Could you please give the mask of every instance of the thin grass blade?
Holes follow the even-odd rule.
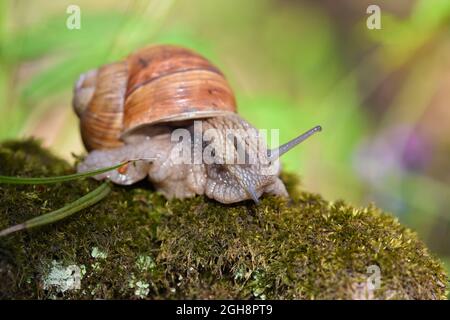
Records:
[[[0,176],[0,184],[13,184],[30,185],[49,184],[70,181],[90,177],[116,169],[125,165],[130,162],[139,160],[129,160],[116,165],[95,170],[87,172],[73,174],[61,176],[36,178],[34,177],[22,177]]]

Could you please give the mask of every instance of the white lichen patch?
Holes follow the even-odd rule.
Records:
[[[91,257],[95,259],[106,259],[108,256],[107,252],[103,251],[97,247],[93,247],[91,253]]]
[[[92,270],[97,271],[98,271],[102,268],[101,267],[100,263],[96,262],[92,264],[91,263]]]
[[[137,297],[141,298],[145,298],[149,293],[149,284],[144,282],[138,281],[136,284],[136,288],[134,293]]]
[[[240,266],[239,269],[238,267],[234,273],[234,279],[237,281],[243,281],[248,279],[252,276],[253,272],[253,270],[245,268],[246,267]]]
[[[148,271],[150,271],[156,267],[156,264],[154,259],[153,258],[153,257],[145,255],[140,255],[137,260],[136,263],[136,267],[137,267],[139,271],[143,272]]]
[[[87,266],[83,265],[78,266],[80,267],[81,275],[82,279],[86,274],[86,267]]]
[[[43,275],[42,280],[42,287],[47,290],[52,288],[59,292],[64,292],[70,290],[77,290],[81,288],[81,281],[86,272],[86,269],[84,265],[69,265],[65,266],[60,262],[53,260],[49,269],[47,273]]]
[[[134,275],[133,273],[129,281],[129,287],[134,290],[134,295],[139,298],[143,299],[144,298],[148,295],[150,291],[149,287],[149,283],[139,280],[137,281]]]
[[[253,294],[255,298],[259,299],[264,300],[266,299],[266,295],[263,293],[267,290],[266,289],[270,288],[270,285],[266,284],[264,284],[263,278],[265,273],[261,270],[256,269],[252,274],[252,282],[254,287],[252,291]]]

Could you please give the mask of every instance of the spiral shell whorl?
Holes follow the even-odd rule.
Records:
[[[223,115],[236,112],[236,104],[233,92],[221,72],[206,59],[191,50],[175,46],[164,45],[147,47],[137,51],[129,56],[123,61],[106,65],[96,70],[90,71],[81,76],[76,85],[73,103],[75,111],[80,118],[82,138],[87,150],[112,148],[122,145],[121,136],[128,134],[138,127],[164,122],[186,120]]]

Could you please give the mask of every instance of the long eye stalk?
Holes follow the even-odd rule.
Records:
[[[270,150],[268,153],[269,160],[272,161],[282,156],[282,155],[290,150],[311,136],[317,132],[321,132],[322,128],[321,126],[317,126],[313,128],[304,133],[288,142],[282,145],[277,148]]]

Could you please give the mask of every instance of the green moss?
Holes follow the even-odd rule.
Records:
[[[446,275],[439,261],[431,255],[413,232],[399,224],[397,220],[373,207],[355,208],[342,201],[331,203],[316,195],[301,190],[295,176],[282,175],[293,197],[288,201],[272,197],[264,197],[259,207],[250,202],[226,206],[202,197],[185,200],[168,201],[153,191],[146,182],[132,187],[115,187],[107,199],[58,223],[0,239],[0,298],[103,298],[147,298],[151,299],[180,298],[246,298],[276,299],[391,298],[434,299],[446,298]],[[4,228],[57,208],[80,197],[99,185],[96,181],[90,179],[56,185],[32,186],[14,186],[0,185],[0,229]],[[22,176],[47,176],[71,173],[73,169],[67,163],[54,157],[32,140],[20,142],[7,142],[0,145],[0,174]],[[372,278],[371,267],[380,270],[381,288],[373,290],[367,283]]]

